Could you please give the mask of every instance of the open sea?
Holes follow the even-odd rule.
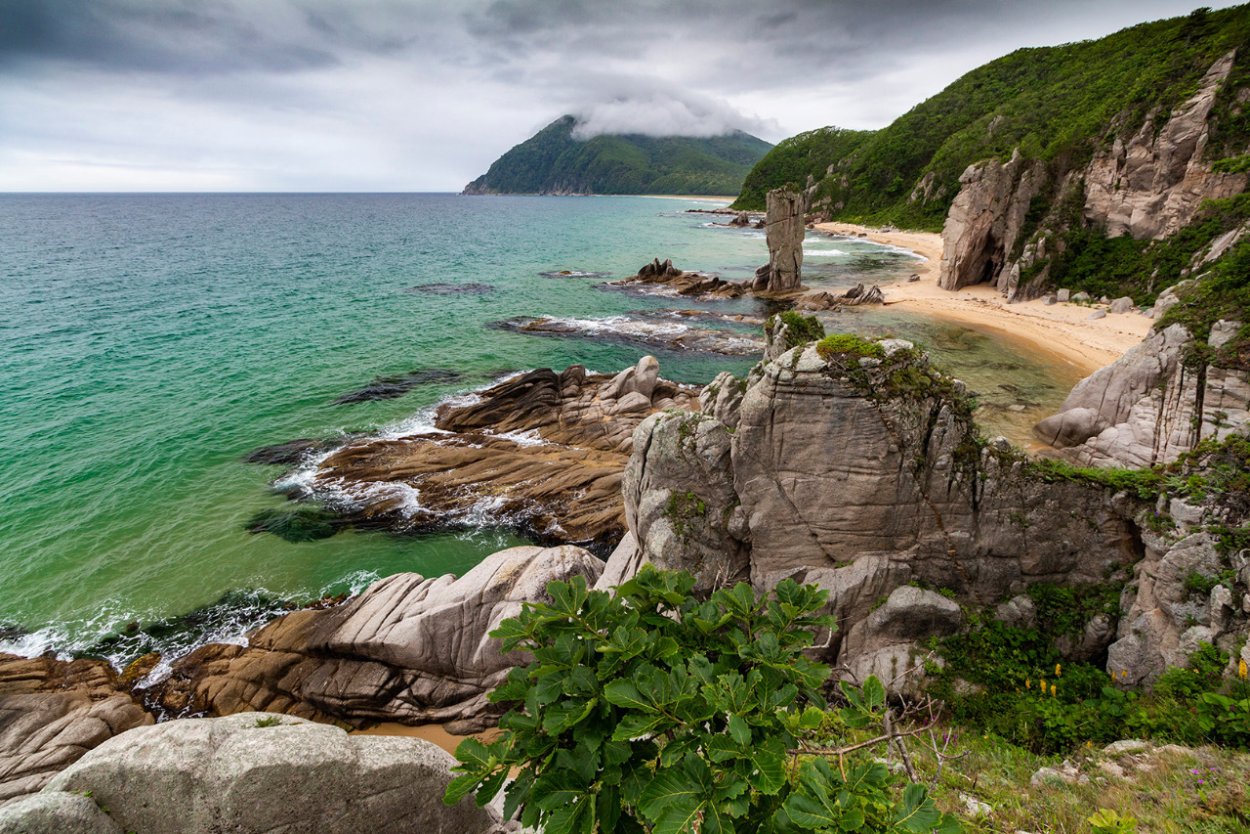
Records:
[[[581,363],[594,370],[616,371],[652,352],[667,378],[702,384],[724,369],[745,373],[755,358],[657,349],[629,339],[636,326],[682,328],[664,312],[687,308],[764,316],[768,311],[755,300],[700,302],[603,287],[658,256],[681,267],[744,280],[768,257],[762,231],[713,225],[727,217],[686,212],[708,203],[656,198],[461,197],[454,195],[0,195],[0,651],[100,654],[120,664],[150,647],[177,654],[206,639],[234,639],[292,601],[354,591],[391,572],[461,573],[492,551],[524,542],[506,529],[405,536],[347,530],[322,541],[296,542],[247,530],[255,516],[286,501],[271,486],[284,470],[243,461],[254,448],[300,438],[328,439],[351,433],[399,430],[442,399],[485,386],[510,371]],[[1073,380],[982,334],[877,309],[826,316],[827,328],[916,338],[982,396],[984,423],[1022,442],[1032,421],[1061,402]],[[809,286],[886,282],[910,271],[914,256],[888,247],[809,234],[804,274]],[[543,315],[578,321],[585,335],[556,338],[522,334],[491,326],[512,317]],[[394,399],[335,402],[378,379],[411,375],[421,382]],[[136,633],[134,626],[191,613],[195,616]],[[743,330],[740,323],[698,324]]]

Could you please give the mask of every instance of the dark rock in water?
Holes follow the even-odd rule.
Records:
[[[540,542],[577,542],[608,550],[626,532],[619,483],[637,426],[652,412],[697,407],[697,389],[660,379],[658,361],[648,356],[615,376],[589,373],[577,364],[558,373],[545,368],[509,377],[469,401],[443,403],[435,413],[436,432],[402,437],[363,438],[343,446],[321,462],[306,494],[345,514],[356,529],[366,526],[411,533],[475,526],[513,529]]]
[[[736,227],[746,227],[752,224],[749,214],[746,212],[740,212],[734,219],[730,221],[729,225]]]
[[[571,270],[561,270],[557,271],[546,271],[537,273],[542,277],[553,278],[601,278],[606,277],[611,273],[591,271]]]
[[[379,377],[365,387],[343,395],[335,400],[335,404],[349,404],[368,401],[398,398],[417,386],[424,384],[445,384],[459,381],[463,376],[460,372],[448,369],[424,369],[401,375]]]
[[[187,653],[206,640],[230,640],[299,606],[293,602],[259,590],[234,590],[224,594],[214,602],[190,612],[145,623],[132,622],[114,634],[103,638],[77,652],[79,657],[106,657],[119,666],[156,652],[171,659]]]
[[[341,530],[345,523],[334,514],[320,508],[308,507],[299,507],[291,509],[268,509],[255,514],[245,527],[250,533],[271,533],[289,542],[295,543],[313,541],[331,537]]]
[[[18,639],[30,633],[28,630],[14,623],[6,623],[0,622],[0,641],[9,641]]]
[[[246,455],[243,460],[248,463],[267,465],[293,465],[308,457],[330,449],[339,443],[329,441],[306,438],[300,438],[289,442],[259,447]]]
[[[466,283],[462,284],[446,283],[429,283],[416,285],[406,288],[405,292],[416,294],[451,295],[478,295],[490,293],[496,290],[494,286],[482,283]]]

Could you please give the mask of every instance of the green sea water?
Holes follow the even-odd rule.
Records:
[[[764,316],[768,311],[752,299],[701,304],[602,287],[605,280],[629,275],[655,256],[740,281],[768,258],[762,232],[711,225],[722,218],[686,212],[701,203],[647,198],[467,198],[451,195],[0,195],[0,626],[0,650],[80,649],[130,623],[181,614],[243,589],[300,599],[349,591],[392,572],[461,573],[493,550],[523,542],[512,532],[490,528],[419,536],[347,531],[323,540],[296,543],[246,530],[256,513],[285,503],[270,484],[283,470],[243,462],[248,451],[268,443],[400,429],[441,399],[486,385],[508,371],[579,363],[613,372],[653,352],[667,378],[704,383],[722,369],[744,372],[755,359],[650,348],[616,338],[610,323],[637,320],[676,307]],[[1025,421],[1008,407],[1028,402],[1027,418],[1059,403],[1071,382],[1015,351],[968,330],[880,312],[844,315],[829,325],[920,338],[947,365],[984,392],[989,420]],[[837,285],[888,280],[909,270],[911,255],[861,242],[812,237],[807,246],[806,283]],[[455,381],[420,385],[397,399],[338,405],[335,400],[377,378],[423,370],[455,371]],[[537,315],[610,322],[587,337],[543,338],[491,326],[509,317]],[[229,615],[203,622],[201,639],[229,637],[271,613],[265,605],[235,598]],[[607,275],[544,277],[563,270]],[[995,389],[1006,373],[1016,391]]]

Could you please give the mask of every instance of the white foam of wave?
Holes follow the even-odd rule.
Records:
[[[589,335],[610,334],[618,334],[642,337],[674,338],[688,333],[691,328],[682,323],[664,323],[641,320],[625,316],[613,316],[600,319],[586,319],[544,316],[539,319]]]
[[[517,431],[498,433],[490,433],[497,437],[508,440],[520,446],[526,447],[547,445],[548,441],[541,437],[537,428],[524,431]]]
[[[322,598],[334,596],[346,592],[349,597],[356,597],[373,584],[382,578],[378,572],[370,570],[359,569],[349,573],[340,579],[325,586],[320,590],[318,595]]]

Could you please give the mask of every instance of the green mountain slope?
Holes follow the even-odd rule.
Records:
[[[576,119],[565,115],[500,157],[485,174],[466,186],[465,194],[515,193],[546,194],[737,194],[749,169],[772,147],[768,143],[743,132],[708,138],[601,135],[583,141],[573,137]]]
[[[1217,105],[1214,132],[1206,153],[1211,160],[1243,154],[1250,115],[1236,107],[1235,91],[1250,81],[1250,6],[1137,25],[1102,39],[1054,47],[1019,50],[972,71],[878,132],[854,133],[827,128],[784,141],[758,163],[734,207],[745,209],[763,209],[763,193],[788,181],[803,186],[809,174],[816,182],[812,205],[839,219],[890,223],[938,230],[959,187],[959,176],[970,164],[990,158],[1008,159],[1017,147],[1026,159],[1039,159],[1069,170],[1083,164],[1097,148],[1123,133],[1136,131],[1151,110],[1164,121],[1171,109],[1194,93],[1202,76],[1221,55],[1237,48],[1239,59]],[[805,150],[802,164],[792,163],[796,143]]]

